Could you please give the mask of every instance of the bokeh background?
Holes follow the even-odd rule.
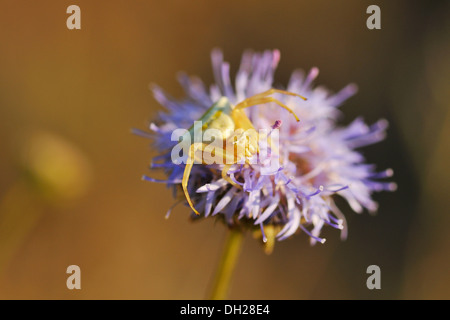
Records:
[[[381,206],[377,215],[355,214],[344,203],[341,207],[348,219],[349,237],[342,242],[336,229],[325,230],[327,244],[311,247],[306,236],[301,234],[277,244],[272,255],[265,255],[257,242],[247,235],[230,292],[232,299],[450,299],[450,221],[448,193],[450,181],[449,156],[450,134],[449,100],[450,50],[449,1],[344,1],[158,1],[1,1],[0,9],[0,299],[202,299],[207,297],[226,233],[225,227],[208,220],[197,223],[188,222],[189,209],[178,206],[167,221],[163,216],[174,201],[165,186],[140,181],[154,153],[149,140],[130,134],[130,128],[145,129],[160,108],[147,86],[155,82],[176,97],[183,97],[175,75],[180,70],[199,76],[209,85],[213,80],[210,64],[210,49],[220,46],[235,73],[244,49],[260,50],[278,48],[282,55],[276,78],[277,83],[286,84],[292,71],[317,66],[322,71],[316,82],[335,92],[351,82],[358,83],[359,93],[342,106],[344,124],[361,115],[370,123],[382,118],[389,119],[388,139],[363,150],[368,162],[376,163],[379,169],[394,168],[398,192],[374,195]],[[382,290],[366,289],[366,268],[373,264],[381,266]],[[81,266],[81,290],[66,289],[66,267],[73,264]],[[66,8],[73,3],[81,7],[81,30],[68,30]],[[368,30],[366,9],[372,3],[381,7],[381,30]]]

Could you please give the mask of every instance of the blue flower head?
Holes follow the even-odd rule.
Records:
[[[166,183],[184,203],[188,203],[200,215],[191,214],[194,219],[213,217],[221,219],[231,227],[249,228],[258,233],[270,251],[275,239],[284,240],[300,230],[309,236],[312,244],[326,241],[320,235],[322,228],[327,225],[341,230],[341,236],[345,239],[347,230],[345,218],[333,200],[336,195],[344,198],[355,212],[360,213],[365,209],[376,212],[378,206],[371,196],[374,191],[394,191],[397,184],[381,180],[394,174],[391,168],[377,173],[374,165],[368,165],[358,148],[384,140],[387,121],[382,119],[369,127],[360,117],[346,127],[337,126],[336,121],[340,113],[338,107],[358,90],[352,83],[334,95],[322,87],[314,87],[313,82],[318,75],[318,68],[312,68],[306,75],[300,70],[294,71],[285,90],[273,90],[274,73],[281,55],[277,50],[260,53],[245,52],[233,85],[230,76],[230,67],[219,50],[213,50],[212,61],[215,83],[208,90],[198,78],[180,74],[178,79],[187,94],[184,100],[173,99],[157,86],[152,87],[156,100],[168,110],[160,113],[155,121],[150,124],[151,136],[159,155],[152,160],[152,169],[163,169],[167,175],[167,180],[157,180],[144,175],[144,180]],[[240,110],[243,119],[249,119],[255,130],[265,130],[265,138],[276,137],[277,146],[240,131],[234,135],[234,146],[243,141],[254,148],[246,148],[228,164],[198,162],[193,164],[184,193],[182,183],[186,167],[186,160],[194,160],[197,149],[193,148],[185,154],[182,162],[173,160],[173,150],[180,140],[174,139],[173,132],[180,128],[192,131],[194,122],[200,119],[215,119],[222,116],[219,111],[209,118],[204,115],[212,106],[227,103],[231,106],[241,106],[249,101],[260,106]],[[226,128],[235,128],[240,120],[236,112],[232,114],[235,124]],[[211,127],[218,121],[203,124],[203,129]],[[306,97],[307,101],[300,99],[296,95]]]

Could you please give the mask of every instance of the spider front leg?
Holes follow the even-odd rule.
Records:
[[[187,186],[190,174],[193,166],[196,153],[199,150],[203,150],[206,146],[202,143],[193,143],[190,147],[188,157],[183,175],[182,184],[182,188],[189,205],[196,215],[200,214],[195,208],[193,204],[187,189]]]
[[[201,215],[195,208],[188,191],[187,187],[191,171],[194,164],[194,160],[200,161],[201,164],[204,160],[208,163],[214,163],[216,158],[212,156],[210,152],[203,152],[209,146],[203,143],[195,143],[190,146],[188,158],[183,175],[182,184],[182,188],[189,205],[196,215]],[[214,148],[215,156],[223,160],[224,167],[222,170],[222,178],[231,184],[237,187],[241,187],[233,181],[228,177],[227,173],[231,166],[236,163],[234,154],[227,153],[223,148]],[[196,154],[198,151],[202,151],[202,156],[200,159]]]
[[[281,107],[285,109],[295,117],[298,123],[300,121],[299,119],[292,109],[287,106],[278,100],[274,98],[269,96],[276,93],[293,96],[298,97],[304,100],[308,100],[306,98],[298,94],[283,90],[282,90],[272,88],[248,98],[237,104],[234,109],[239,110],[243,109],[260,104],[264,104],[266,103],[273,102],[277,104]]]
[[[261,93],[255,95],[249,98],[263,97],[276,93],[293,96],[298,97],[306,101],[307,99],[304,97],[298,94],[291,92],[283,90],[271,88]]]
[[[290,108],[278,100],[272,97],[263,96],[255,95],[257,96],[250,97],[239,103],[235,106],[234,110],[241,110],[252,106],[273,102],[275,103],[286,110],[294,116],[298,123],[300,120],[291,108]]]

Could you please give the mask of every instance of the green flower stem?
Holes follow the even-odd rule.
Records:
[[[229,288],[232,275],[234,269],[240,252],[244,236],[242,231],[236,228],[230,229],[227,237],[224,249],[217,271],[214,282],[211,298],[213,300],[221,300],[226,299]]]

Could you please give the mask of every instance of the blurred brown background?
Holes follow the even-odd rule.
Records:
[[[377,216],[354,214],[345,204],[341,205],[349,224],[349,238],[342,243],[336,230],[326,229],[327,244],[310,247],[306,236],[301,234],[277,244],[271,257],[266,255],[248,234],[229,296],[234,299],[421,299],[450,298],[449,163],[450,128],[448,87],[450,60],[449,1],[277,1],[59,1],[2,1],[0,9],[0,299],[204,299],[209,288],[225,235],[225,227],[208,220],[193,224],[188,221],[188,208],[177,207],[168,221],[163,218],[173,200],[165,186],[140,181],[154,153],[149,147],[149,141],[130,134],[130,128],[144,129],[159,107],[147,87],[153,81],[175,96],[183,96],[174,75],[181,70],[200,76],[208,85],[213,81],[209,58],[212,47],[220,47],[236,72],[243,49],[280,49],[282,55],[275,82],[286,84],[292,71],[297,68],[320,67],[321,73],[316,82],[336,91],[353,81],[359,85],[359,92],[342,107],[345,124],[361,114],[369,124],[383,117],[390,121],[387,140],[363,150],[367,160],[382,169],[392,167],[399,187],[397,192],[374,195],[380,206]],[[373,264],[381,266],[382,290],[366,289],[366,268]],[[72,4],[80,5],[82,30],[66,29],[66,8]],[[66,267],[72,264],[81,266],[81,290],[66,289]],[[368,30],[366,9],[372,3],[381,7],[381,30]],[[46,178],[46,170],[52,171],[59,179]]]

